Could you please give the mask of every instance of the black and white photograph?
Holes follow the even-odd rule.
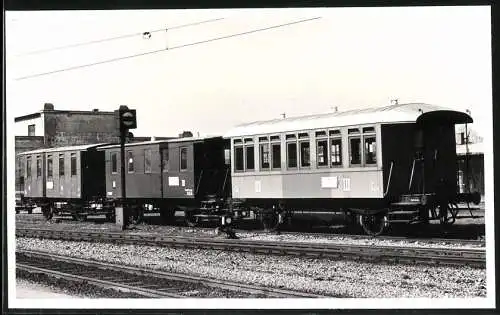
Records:
[[[492,35],[491,6],[364,7],[235,9],[50,10],[5,12],[7,189],[8,308],[57,309],[412,309],[495,308],[495,279],[493,165]]]

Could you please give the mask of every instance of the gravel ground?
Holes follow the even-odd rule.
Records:
[[[77,296],[71,295],[61,289],[51,287],[22,278],[17,277],[16,282],[16,297],[19,298],[69,298],[67,299],[76,298],[81,298],[81,296]]]
[[[98,221],[76,222],[77,221],[64,220],[59,223],[44,220],[43,217],[36,215],[25,215],[21,214],[16,217],[16,223],[17,227],[26,227],[30,228],[37,227],[47,229],[54,229],[84,231],[96,231],[117,232],[136,235],[149,235],[153,234],[165,236],[203,237],[208,238],[224,238],[226,234],[217,234],[215,228],[193,228],[181,226],[167,226],[143,224],[133,226],[128,230],[122,232],[114,223],[105,223]],[[362,245],[420,247],[445,248],[484,248],[484,245],[479,244],[475,245],[467,245],[449,242],[437,243],[429,243],[424,240],[418,241],[394,241],[378,238],[356,239],[335,234],[327,235],[298,234],[284,233],[280,235],[259,232],[243,231],[238,231],[237,236],[243,240],[259,240],[275,242],[306,242],[321,243]]]
[[[40,250],[69,256],[150,268],[160,270],[184,273],[229,280],[304,291],[340,297],[371,298],[424,297],[486,297],[486,270],[466,267],[437,267],[388,264],[376,264],[348,261],[338,261],[327,259],[306,258],[283,256],[271,256],[198,249],[179,249],[132,245],[98,244],[94,243],[18,238],[16,241],[18,249]]]
[[[142,296],[137,294],[117,291],[115,290],[102,288],[92,285],[74,281],[70,281],[47,276],[43,274],[35,274],[17,270],[16,273],[16,281],[21,279],[29,282],[38,284],[38,290],[41,296],[38,296],[34,291],[31,297],[34,298],[38,298],[43,297],[46,292],[59,292],[64,296],[53,296],[60,298],[74,297],[75,298],[145,298]]]

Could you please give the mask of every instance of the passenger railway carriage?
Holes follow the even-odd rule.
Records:
[[[465,113],[431,105],[419,104],[398,104],[380,108],[367,109],[249,123],[235,128],[222,137],[175,138],[166,140],[131,143],[125,145],[126,206],[133,221],[139,221],[145,211],[158,211],[167,222],[172,220],[176,211],[183,211],[188,224],[193,226],[204,220],[218,220],[224,224],[253,216],[261,220],[267,228],[275,228],[298,212],[341,212],[352,223],[360,224],[368,234],[379,234],[391,223],[402,222],[407,223],[426,222],[430,219],[440,219],[442,224],[453,223],[457,212],[456,202],[475,199],[470,195],[457,194],[457,170],[455,146],[455,124],[472,123],[472,118]],[[54,214],[69,213],[79,220],[93,213],[101,213],[113,218],[115,203],[121,199],[121,167],[120,146],[116,144],[102,144],[37,150],[20,154],[25,168],[26,185],[25,200],[40,205],[47,219]]]
[[[19,154],[25,176],[25,184],[24,199],[29,203],[35,204],[41,207],[42,213],[49,219],[55,214],[68,213],[76,219],[83,220],[89,214],[109,214],[113,209],[109,204],[107,208],[103,199],[105,191],[104,162],[103,153],[96,150],[99,144],[40,149]]]
[[[206,196],[226,196],[230,190],[229,148],[225,148],[227,141],[219,137],[198,137],[196,138],[176,138],[167,140],[143,142],[126,144],[125,149],[126,195],[128,205],[135,209],[135,215],[141,217],[143,211],[159,211],[163,219],[167,222],[172,220],[176,211],[184,211],[189,224],[192,224],[193,216]],[[104,152],[106,163],[106,198],[111,199],[121,198],[120,145],[101,146],[99,150]],[[211,217],[218,217],[218,213],[211,213]]]
[[[398,104],[380,108],[349,111],[251,123],[240,126],[228,132],[225,136],[231,140],[232,184],[232,197],[245,199],[246,205],[259,208],[268,224],[276,224],[296,211],[343,211],[351,218],[359,221],[369,234],[378,234],[391,222],[426,222],[430,217],[442,219],[443,223],[448,222],[448,213],[454,218],[455,212],[447,206],[456,199],[457,186],[456,181],[455,124],[472,123],[472,118],[464,113],[426,104]]]

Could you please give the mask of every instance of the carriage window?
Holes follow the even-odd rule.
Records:
[[[361,139],[357,137],[358,138],[350,138],[349,140],[350,144],[350,148],[349,152],[350,156],[349,162],[350,160],[350,165],[357,165],[361,164]]]
[[[272,146],[272,168],[275,169],[281,169],[281,147],[280,143],[274,143],[270,146]]]
[[[113,173],[117,173],[117,154],[118,153],[114,152],[112,153],[111,154],[111,172]],[[76,156],[75,158],[75,172],[76,170]]]
[[[308,141],[306,142],[300,142],[300,151],[301,167],[309,167],[310,165],[310,142]]]
[[[162,152],[162,162],[161,166],[162,168],[162,172],[168,172],[169,158],[169,150],[167,148],[163,148],[161,152]]]
[[[364,145],[365,159],[365,163],[368,164],[376,164],[376,138],[375,136],[371,136],[369,137],[365,137],[364,139],[365,147]]]
[[[71,153],[71,176],[75,176],[77,172],[76,157],[76,153]],[[115,173],[116,171],[116,152],[115,154]]]
[[[188,167],[187,163],[188,161],[187,152],[187,148],[185,147],[181,148],[180,149],[180,169],[182,170],[186,170]]]
[[[42,161],[40,156],[37,156],[36,165],[36,169],[37,177],[41,177],[42,175],[42,166],[41,168]]]
[[[342,165],[342,141],[339,137],[338,139],[332,139],[331,142],[331,165],[333,166],[337,166]]]
[[[252,145],[250,146],[245,146],[246,160],[246,170],[253,170],[254,168],[254,146]]]
[[[288,168],[296,168],[297,166],[297,143],[295,142],[289,142],[291,143],[287,143],[287,162]]]
[[[224,157],[225,165],[230,165],[231,161],[230,153],[230,149],[224,149]]]
[[[50,154],[47,158],[47,177],[52,177],[53,175],[53,162],[52,157]]]
[[[317,141],[317,165],[320,166],[327,166],[328,164],[328,140],[326,139],[322,139]]]
[[[270,167],[270,159],[269,144],[267,143],[263,144],[260,144],[260,157],[261,169],[269,169]]]
[[[152,172],[151,159],[151,150],[149,149],[145,149],[144,152],[144,173],[150,173]]]
[[[235,171],[243,171],[244,169],[244,156],[243,147],[239,146],[236,146],[234,149],[235,167]]]
[[[128,160],[127,158],[128,168],[128,173],[130,173],[134,172],[134,162],[133,153],[132,151],[128,151],[127,154]]]
[[[59,171],[59,176],[64,176],[64,173],[65,169],[64,171],[65,166],[64,159],[64,154],[60,154],[59,157],[59,165],[58,163]]]
[[[31,177],[31,157],[27,157],[26,162],[26,177]]]

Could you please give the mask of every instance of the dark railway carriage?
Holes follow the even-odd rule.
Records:
[[[204,137],[200,138],[178,138],[166,140],[125,144],[126,197],[128,205],[134,209],[133,214],[137,219],[141,218],[144,210],[158,210],[162,216],[167,221],[172,219],[176,210],[184,210],[187,219],[196,220],[201,214],[199,205],[207,203],[207,199],[225,198],[230,190],[229,149],[229,142],[220,137]],[[121,190],[120,145],[111,145],[98,148],[105,153],[106,167],[106,195],[108,199],[121,198]],[[210,217],[209,213],[203,212],[206,217]]]
[[[295,212],[341,211],[355,222],[360,223],[369,234],[378,234],[391,222],[426,222],[430,218],[440,218],[443,223],[449,222],[449,213],[455,219],[456,212],[450,207],[457,199],[457,171],[455,147],[455,124],[472,123],[472,118],[464,113],[426,104],[397,104],[384,107],[291,118],[245,124],[230,131],[224,136],[231,139],[232,185],[232,197],[244,199],[246,205],[256,210],[268,226],[277,225]]]
[[[41,207],[43,214],[49,219],[55,214],[70,214],[79,219],[83,219],[87,214],[110,214],[111,209],[104,209],[102,201],[105,196],[104,157],[103,152],[97,151],[98,144],[42,149],[19,153],[25,176],[25,185],[24,198],[26,202],[33,203]],[[94,205],[100,204],[99,209]]]

